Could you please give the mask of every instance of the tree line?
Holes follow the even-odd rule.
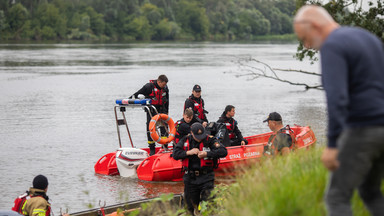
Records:
[[[0,4],[0,40],[4,41],[13,40],[35,40],[39,41],[50,40],[91,40],[114,41],[159,40],[253,40],[256,36],[289,34],[293,33],[292,24],[292,19],[296,6],[295,0],[107,0],[2,0]]]

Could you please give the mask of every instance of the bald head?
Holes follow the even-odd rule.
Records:
[[[332,23],[335,22],[329,13],[322,7],[317,6],[313,5],[306,5],[302,7],[301,7],[296,14],[294,19],[294,23],[300,23],[311,22],[316,23],[319,25],[327,25]]]
[[[299,9],[294,19],[294,30],[298,37],[303,43],[305,47],[315,49],[319,49],[324,41],[332,31],[339,27],[339,26],[333,19],[329,13],[323,8],[318,6],[312,5],[305,5]]]

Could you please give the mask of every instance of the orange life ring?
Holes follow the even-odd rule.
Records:
[[[156,114],[151,120],[149,124],[149,129],[151,138],[156,142],[160,144],[166,144],[172,141],[175,137],[176,130],[174,121],[168,115],[164,114]],[[156,129],[156,124],[159,119],[163,120],[168,125],[169,129],[169,136],[166,138],[161,138],[157,132]]]

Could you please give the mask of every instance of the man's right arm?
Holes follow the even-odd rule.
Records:
[[[322,79],[322,83],[326,93],[328,113],[328,146],[323,152],[321,159],[324,165],[328,170],[333,171],[339,167],[339,162],[337,158],[338,154],[338,151],[336,142],[342,131],[346,121],[348,112],[349,98],[348,67],[348,63],[345,57],[345,52],[343,44],[334,42],[323,45],[320,51],[321,57]]]
[[[141,94],[145,96],[147,98],[149,97],[149,93],[150,95],[152,91],[151,85],[153,84],[150,83],[145,84],[140,90],[139,90],[131,96],[129,97],[132,98],[134,96],[136,99],[140,93]]]
[[[173,151],[172,156],[175,160],[184,159],[187,157],[187,154],[185,150],[184,149],[184,144],[186,140],[185,137],[181,139],[180,140],[176,145],[174,150]]]
[[[348,110],[347,108],[349,103],[348,70],[348,65],[344,56],[341,44],[333,43],[331,44],[327,44],[322,47],[320,52],[321,54],[322,78],[322,83],[324,88],[326,92],[327,103],[328,107],[328,147],[332,148],[336,148],[336,141],[340,134],[346,121]]]

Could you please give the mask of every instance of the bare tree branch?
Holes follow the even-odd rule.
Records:
[[[292,72],[302,73],[310,75],[321,76],[321,74],[313,72],[310,72],[301,70],[289,69],[285,69],[273,68],[273,70],[277,71]]]
[[[250,59],[238,59],[237,62],[239,66],[242,71],[247,72],[245,73],[236,75],[236,77],[248,77],[252,76],[252,79],[256,79],[262,77],[271,79],[297,86],[304,86],[306,90],[311,89],[316,89],[323,90],[322,85],[311,85],[306,83],[298,82],[293,82],[279,77],[276,71],[291,72],[306,74],[306,75],[321,76],[321,75],[317,73],[300,70],[288,69],[281,69],[273,68],[269,65],[263,62],[253,58],[248,58]],[[262,65],[259,67],[257,67],[250,64],[252,63],[256,63]]]

